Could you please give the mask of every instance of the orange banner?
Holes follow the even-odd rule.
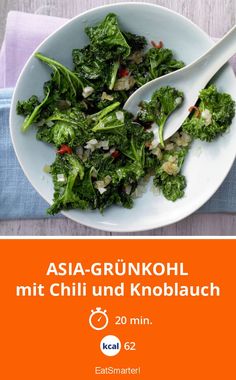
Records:
[[[159,379],[163,380],[230,379],[234,378],[235,306],[235,241],[147,240],[20,240],[12,241],[2,240],[1,246],[1,358],[0,377],[5,380],[50,380],[91,380],[100,378],[137,378],[143,380]]]

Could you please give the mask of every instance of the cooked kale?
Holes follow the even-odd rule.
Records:
[[[140,110],[138,114],[138,120],[145,123],[155,122],[159,128],[159,140],[162,147],[164,147],[163,134],[165,124],[168,118],[173,112],[174,110],[182,104],[184,97],[183,92],[179,91],[174,88],[166,86],[168,87],[162,87],[158,90],[154,92],[149,102],[142,102],[140,105]]]
[[[163,172],[156,174],[154,181],[155,186],[159,187],[161,190],[166,199],[171,201],[175,201],[180,198],[182,198],[184,194],[184,190],[186,186],[186,181],[185,176],[179,174],[175,176],[168,175],[167,173]]]
[[[31,103],[33,101],[29,100],[28,103],[28,109],[29,109],[31,113],[28,113],[22,125],[22,131],[24,132],[33,124],[39,121],[41,117],[41,112],[46,103],[48,102],[50,94],[50,89],[47,87],[45,87],[45,96],[41,103],[37,103],[39,104],[32,110]],[[22,103],[18,102],[18,110],[22,108]],[[23,101],[24,104],[25,110],[27,106],[26,105],[27,101]],[[32,99],[32,98],[33,97],[29,98]]]
[[[146,47],[147,43],[146,38],[142,36],[139,36],[135,34],[133,34],[129,32],[123,32],[123,34],[127,42],[130,47],[131,51],[131,54],[137,51],[141,51],[142,50]]]
[[[193,107],[193,111],[191,115],[186,120],[183,125],[183,130],[194,138],[196,138],[210,142],[223,133],[227,130],[230,125],[235,114],[235,103],[229,94],[219,92],[213,84],[207,88],[202,90],[199,97],[199,103],[197,107]]]
[[[89,38],[94,49],[98,50],[100,56],[106,54],[112,58],[117,58],[121,55],[125,57],[129,56],[131,49],[122,33],[119,28],[116,15],[111,13],[105,17],[105,18],[99,25],[92,27],[86,27],[85,31]]]
[[[156,174],[154,178],[154,185],[160,189],[167,200],[175,201],[180,198],[184,196],[184,190],[186,186],[186,181],[184,176],[180,173],[186,156],[188,151],[188,147],[183,147],[171,152],[165,152],[156,171]]]
[[[80,111],[80,107],[73,107],[64,111],[60,111],[56,108],[52,115],[45,120],[43,125],[38,128],[37,133],[37,139],[45,142],[53,144],[57,147],[59,147],[64,144],[67,144],[74,147],[85,144],[88,140],[90,136],[89,129],[89,121],[86,117],[84,113]]]
[[[74,66],[75,71],[80,75],[80,77],[90,80],[93,80],[102,79],[107,76],[106,75],[107,66],[106,64],[105,57],[103,57],[97,56],[96,51],[93,50],[90,45],[84,48],[80,49],[74,49],[72,53],[73,60]]]
[[[62,97],[62,98],[70,101],[75,102],[79,95],[81,95],[83,89],[85,85],[76,73],[67,68],[57,61],[51,58],[45,56],[40,53],[35,53],[35,57],[46,63],[52,70],[53,74],[52,73],[52,78],[50,82],[47,82],[47,86],[49,87],[51,91],[55,91],[59,93]]]
[[[159,45],[148,49],[146,39],[129,32],[120,30],[116,16],[109,13],[100,24],[84,29],[90,40],[90,44],[80,49],[74,49],[72,55],[74,68],[70,69],[54,59],[38,53],[34,55],[50,69],[51,77],[44,85],[44,95],[41,100],[35,96],[17,103],[17,113],[25,117],[22,127],[24,132],[34,123],[37,128],[37,139],[52,145],[57,152],[56,157],[50,168],[54,186],[54,200],[47,213],[53,214],[70,209],[98,209],[102,212],[111,205],[118,205],[128,208],[133,207],[133,200],[139,189],[139,184],[154,174],[154,185],[159,188],[167,199],[174,201],[183,196],[186,184],[185,177],[180,173],[190,144],[190,137],[182,132],[176,134],[163,145],[163,128],[168,117],[183,102],[183,93],[171,87],[161,88],[153,94],[151,102],[142,102],[139,114],[135,116],[122,109],[127,99],[136,89],[149,81],[183,67],[183,62],[175,60],[172,51]],[[192,114],[184,124],[184,131],[192,135],[209,141],[227,129],[234,115],[234,103],[228,94],[219,94],[213,86],[201,92],[199,105],[200,115]],[[151,127],[153,122],[158,124],[159,140],[161,144],[155,143],[154,131]],[[206,119],[206,110],[211,116],[210,124]]]
[[[51,172],[53,179],[55,192],[54,195],[54,202],[52,206],[48,209],[48,214],[53,214],[57,213],[62,209],[76,208],[85,209],[89,206],[86,201],[80,198],[76,191],[76,186],[83,179],[84,175],[84,169],[83,165],[78,156],[71,154],[66,154],[62,156],[57,155],[55,162],[51,166]]]
[[[130,65],[130,69],[135,79],[137,85],[141,86],[149,81],[184,67],[184,63],[182,61],[178,61],[173,58],[173,54],[171,50],[162,47],[160,48],[152,48],[147,51],[143,56],[141,63],[137,65],[132,63]]]
[[[27,116],[31,115],[36,107],[40,104],[39,100],[37,96],[33,95],[28,100],[20,102],[21,101],[18,101],[17,106],[17,113],[26,117]]]

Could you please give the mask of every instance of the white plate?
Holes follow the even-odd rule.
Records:
[[[235,159],[236,120],[235,118],[229,132],[214,142],[209,144],[197,141],[193,145],[184,165],[184,173],[187,179],[187,188],[183,198],[173,203],[167,200],[161,195],[155,195],[149,188],[142,198],[135,200],[134,208],[130,210],[115,206],[106,210],[103,215],[96,211],[84,211],[74,210],[62,213],[66,216],[75,221],[91,227],[109,231],[126,232],[146,230],[164,226],[178,221],[186,217],[195,211],[211,197],[221,184],[229,171]],[[84,32],[85,26],[97,24],[110,12],[117,13],[121,29],[145,36],[147,40],[164,41],[165,47],[172,49],[177,59],[181,59],[187,64],[193,61],[209,48],[213,43],[209,36],[190,21],[182,16],[168,9],[150,4],[138,3],[123,3],[104,6],[90,10],[73,19],[45,40],[36,50],[60,61],[67,66],[72,67],[72,60],[71,53],[73,48],[80,48],[89,42]],[[53,188],[51,177],[43,172],[43,166],[52,163],[55,157],[55,152],[53,148],[35,139],[35,131],[33,127],[25,134],[21,133],[20,128],[23,118],[17,115],[15,109],[18,100],[26,99],[33,94],[42,96],[43,83],[49,79],[49,68],[31,56],[24,68],[18,81],[14,92],[10,116],[10,122],[11,136],[17,157],[25,174],[38,193],[47,201],[51,203],[53,195]],[[230,93],[232,97],[236,100],[236,80],[232,69],[227,64],[218,75],[215,81],[219,90]]]

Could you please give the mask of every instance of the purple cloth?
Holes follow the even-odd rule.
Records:
[[[8,15],[4,40],[0,54],[0,88],[7,88],[14,87],[21,71],[27,60],[39,44],[49,35],[61,26],[66,23],[67,19],[60,18],[43,15],[38,15],[20,12],[12,11]]]

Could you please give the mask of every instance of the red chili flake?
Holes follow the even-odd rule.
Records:
[[[120,67],[119,72],[118,74],[120,78],[124,77],[129,75],[129,72],[127,68],[121,68]]]
[[[195,110],[195,113],[196,117],[200,117],[201,113],[201,112],[197,106],[191,106],[188,111],[191,112],[194,110]]]
[[[151,41],[152,46],[155,48],[159,49],[163,47],[163,42],[161,41],[159,41],[158,45],[155,41]]]
[[[116,150],[110,155],[114,158],[118,158],[120,156],[120,152],[117,150]]]
[[[68,154],[72,154],[72,148],[64,144],[63,144],[57,152],[59,154],[63,154],[67,153]]]

